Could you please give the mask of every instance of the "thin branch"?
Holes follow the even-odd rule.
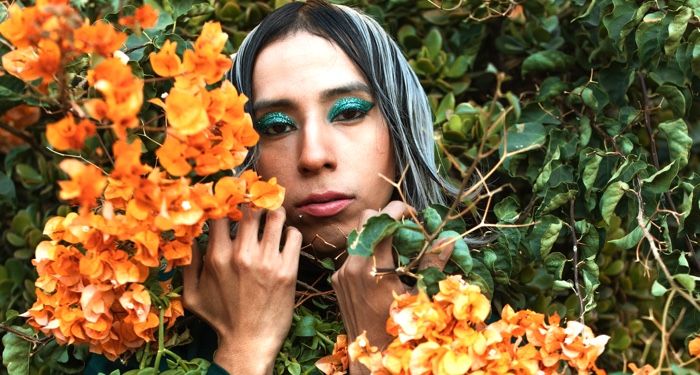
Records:
[[[4,130],[9,133],[21,139],[26,142],[34,149],[38,151],[45,156],[50,157],[53,156],[45,150],[40,144],[36,142],[35,138],[31,135],[27,133],[2,122],[0,122],[0,129]]]
[[[573,246],[573,256],[574,278],[574,287],[579,301],[580,313],[579,319],[582,324],[585,324],[584,316],[585,312],[584,307],[584,297],[581,291],[579,281],[579,273],[578,250],[578,239],[576,233],[575,224],[574,205],[575,201],[573,199],[570,201],[569,214],[570,224],[570,228],[572,236]]]

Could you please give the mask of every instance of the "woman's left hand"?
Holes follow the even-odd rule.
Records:
[[[374,346],[385,348],[393,338],[386,333],[386,323],[393,300],[393,292],[399,295],[413,289],[402,283],[397,274],[393,273],[375,277],[372,272],[375,269],[392,269],[396,267],[392,253],[391,238],[387,238],[380,243],[375,250],[373,257],[364,257],[356,255],[348,255],[344,263],[332,276],[332,286],[336,293],[348,338],[350,343],[365,330],[369,341]],[[358,230],[365,224],[370,217],[386,213],[395,219],[400,219],[409,213],[412,208],[403,202],[399,201],[391,201],[382,211],[366,210],[362,214]],[[444,246],[440,253],[426,252],[420,262],[419,269],[424,269],[430,267],[436,267],[441,270],[445,267],[451,255],[454,245]],[[353,367],[351,363],[351,373],[355,373]]]

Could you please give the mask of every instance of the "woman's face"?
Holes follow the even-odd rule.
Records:
[[[357,226],[362,211],[366,209],[380,210],[389,202],[393,188],[382,176],[393,180],[395,169],[388,128],[363,75],[339,47],[328,40],[303,32],[298,32],[270,44],[259,53],[253,72],[254,108],[255,129],[261,134],[258,173],[265,178],[275,177],[286,190],[284,205],[287,215],[287,223],[296,227],[302,232],[306,243],[312,244],[316,252],[333,256],[344,248],[347,235]]]

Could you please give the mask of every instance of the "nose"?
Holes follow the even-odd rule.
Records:
[[[333,133],[332,127],[326,124],[324,120],[320,119],[308,119],[302,127],[300,140],[300,149],[298,163],[298,170],[300,174],[305,175],[317,174],[325,170],[334,170],[337,166],[337,160],[334,148]]]

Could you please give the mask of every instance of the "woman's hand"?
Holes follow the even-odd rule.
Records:
[[[386,322],[389,315],[389,309],[393,299],[393,293],[401,294],[412,289],[402,283],[397,274],[389,274],[381,276],[373,276],[372,271],[376,268],[395,268],[391,245],[392,238],[387,238],[378,245],[374,252],[374,257],[365,257],[354,255],[349,255],[343,264],[332,276],[332,286],[336,293],[348,338],[350,343],[365,330],[369,341],[374,346],[385,348],[393,338],[386,333]],[[385,213],[397,220],[408,214],[412,208],[401,201],[391,201],[382,211],[364,210],[359,226],[360,229],[370,217]],[[438,267],[441,271],[448,261],[454,245],[445,246],[438,254],[431,251],[426,252],[421,260],[419,268]],[[367,368],[354,361],[350,367],[350,374],[366,373]]]
[[[198,251],[194,248],[192,264],[184,269],[184,302],[186,307],[206,321],[216,332],[219,338],[219,345],[213,361],[233,374],[271,374],[275,359],[291,325],[294,303],[295,286],[302,236],[296,228],[287,227],[284,249],[280,250],[280,244],[286,212],[281,208],[267,213],[262,240],[257,239],[262,210],[243,209],[243,216],[234,239],[229,236],[229,219],[214,220],[211,224],[207,253],[203,261]]]

